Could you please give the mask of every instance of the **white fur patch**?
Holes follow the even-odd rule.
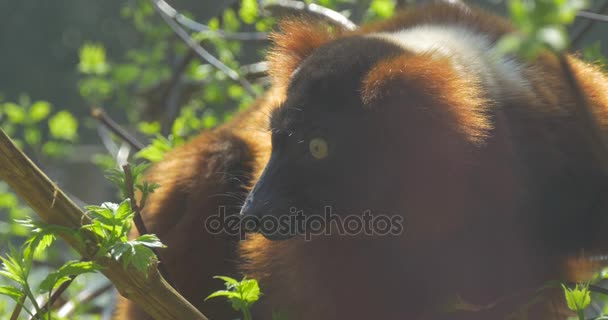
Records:
[[[372,37],[384,39],[396,44],[411,52],[418,53],[424,53],[428,52],[434,55],[450,58],[456,70],[468,75],[474,74],[479,81],[487,90],[490,98],[496,101],[501,101],[505,98],[514,97],[528,90],[528,83],[521,74],[522,66],[505,56],[501,56],[494,45],[485,35],[477,33],[463,26],[431,25],[422,25],[411,28],[389,33],[379,33],[368,35]]]

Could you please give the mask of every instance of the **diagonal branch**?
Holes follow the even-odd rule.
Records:
[[[58,225],[74,229],[80,228],[83,223],[89,223],[89,218],[56,185],[21,151],[17,148],[4,131],[0,129],[0,179],[4,180],[46,223]],[[117,288],[122,295],[134,301],[144,310],[155,319],[166,319],[170,320],[193,319],[204,320],[208,319],[171,287],[162,277],[156,268],[151,269],[147,276],[132,267],[125,269],[121,263],[109,257],[101,257],[94,260],[103,267],[101,271]],[[84,236],[84,241],[68,233],[61,236],[85,258],[92,258],[97,251],[99,244],[94,236]]]
[[[134,186],[135,181],[133,179],[131,168],[129,164],[121,166],[125,175],[125,184],[127,191],[127,195],[130,200],[130,204],[132,209],[135,213],[133,220],[139,235],[144,235],[149,233],[143,221],[141,213],[141,209],[137,202],[135,197]],[[159,262],[158,268],[162,276],[166,279],[171,283],[170,278],[168,271],[163,263],[161,258],[158,252],[154,247],[152,250],[156,256]]]
[[[158,8],[162,13],[171,18],[184,27],[194,32],[198,32],[216,35],[224,39],[228,40],[251,41],[268,41],[268,34],[264,32],[229,32],[221,30],[215,30],[204,24],[195,21],[187,17],[180,13],[173,7],[163,0],[157,0],[156,3]]]
[[[580,41],[585,33],[590,30],[597,21],[596,19],[586,19],[583,26],[571,37],[571,45],[572,47]],[[608,8],[608,1],[601,5],[601,6],[598,11],[598,14],[604,13]]]
[[[137,140],[132,136],[116,122],[106,114],[104,110],[100,108],[93,108],[91,111],[91,115],[113,133],[115,134],[128,144],[137,152],[144,148],[144,145]]]
[[[100,287],[93,289],[86,288],[88,289],[81,292],[77,295],[75,299],[71,299],[67,301],[64,305],[60,306],[57,312],[58,316],[62,318],[70,318],[70,317],[76,309],[76,306],[85,303],[89,302],[95,299],[109,290],[113,288],[112,283],[108,283]]]
[[[348,30],[353,30],[357,28],[356,24],[343,15],[338,12],[322,6],[313,3],[309,4],[300,1],[286,0],[280,0],[275,3],[270,3],[264,6],[264,9],[272,13],[273,15],[278,16],[282,13],[300,14],[305,13],[316,17]]]
[[[161,0],[150,0],[156,10],[167,24],[174,32],[178,36],[203,60],[222,72],[234,81],[238,82],[248,93],[254,97],[258,95],[249,81],[240,76],[238,72],[230,68],[205,49],[196,41],[176,22],[169,16],[165,14],[163,10],[158,7]]]
[[[587,19],[594,20],[598,22],[608,23],[608,15],[601,14],[587,11],[579,11],[577,14],[578,17],[586,18]]]

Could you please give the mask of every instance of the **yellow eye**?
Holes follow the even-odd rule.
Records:
[[[328,146],[326,141],[322,138],[315,138],[310,141],[309,146],[309,150],[315,159],[319,159],[319,160],[327,157],[328,153]]]

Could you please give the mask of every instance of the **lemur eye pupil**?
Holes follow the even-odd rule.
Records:
[[[327,157],[328,153],[328,147],[327,142],[322,138],[318,137],[311,140],[309,144],[309,150],[312,155],[315,159],[319,159],[319,160],[324,158]]]

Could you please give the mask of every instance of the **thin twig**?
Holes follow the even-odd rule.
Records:
[[[582,38],[582,36],[598,21],[594,19],[586,19],[582,28],[580,28],[578,32],[571,37],[571,46],[575,46]],[[608,11],[608,1],[606,1],[600,8],[597,13],[599,14],[604,13],[607,9]]]
[[[148,234],[148,231],[143,221],[140,208],[137,203],[135,196],[134,187],[134,181],[132,176],[132,172],[129,164],[126,164],[122,167],[125,174],[125,183],[127,195],[130,199],[131,207],[135,214],[133,220],[136,228],[140,235]],[[162,261],[160,256],[155,248],[152,248],[152,250],[155,254],[157,259],[159,262],[158,269],[162,276],[171,284],[172,284],[168,271]]]
[[[237,72],[226,65],[205,49],[196,41],[176,22],[169,16],[164,13],[159,7],[160,0],[150,0],[156,10],[167,24],[174,32],[177,35],[203,60],[227,75],[231,80],[238,82],[251,96],[258,96],[251,83],[242,77]]]
[[[61,296],[67,289],[72,283],[76,277],[75,275],[70,275],[68,280],[64,282],[59,286],[55,292],[53,292],[49,300],[44,303],[41,309],[41,314],[35,313],[29,320],[38,319],[50,310],[54,304]]]
[[[24,294],[19,301],[17,303],[11,315],[10,320],[17,320],[23,308],[23,303],[24,305],[26,297]]]
[[[187,17],[180,13],[173,7],[163,0],[157,0],[157,7],[167,16],[171,18],[184,27],[194,32],[198,32],[217,36],[228,40],[251,41],[268,41],[268,34],[264,32],[230,32],[212,29],[208,26],[195,21]]]
[[[597,285],[589,285],[589,290],[593,292],[600,293],[604,295],[608,295],[608,289],[602,287]]]
[[[179,92],[181,88],[181,84],[182,76],[190,62],[195,57],[195,53],[193,50],[189,50],[183,57],[182,56],[174,69],[173,67],[173,73],[165,87],[160,99],[161,103],[166,108],[165,112],[165,116],[162,124],[163,134],[168,134],[170,127],[179,112],[180,107],[179,100]]]
[[[241,69],[241,74],[243,74],[247,79],[251,80],[255,80],[268,76],[268,63],[264,61],[260,62],[254,63],[247,65],[241,66],[240,71]]]
[[[608,23],[608,15],[601,14],[587,11],[579,11],[577,14],[578,17],[594,20],[598,22]]]
[[[147,230],[141,216],[139,207],[136,200],[134,193],[134,186],[133,188],[134,183],[131,169],[129,163],[122,166],[125,176],[125,183],[127,195],[130,199],[131,209],[136,213],[133,219],[136,227],[140,235],[148,234]]]
[[[322,6],[313,3],[309,4],[300,1],[286,0],[280,0],[275,3],[271,3],[264,6],[264,9],[276,15],[280,15],[280,11],[291,13],[296,13],[300,14],[303,13],[310,14],[317,17],[348,30],[353,30],[357,28],[356,24],[343,15],[338,12]]]
[[[106,114],[104,110],[100,108],[92,108],[91,113],[92,117],[96,119],[113,133],[119,137],[124,141],[130,145],[134,150],[139,151],[145,147],[145,146],[132,136],[116,122]]]
[[[104,285],[93,290],[86,290],[81,292],[73,299],[66,301],[66,303],[59,307],[57,313],[59,317],[64,318],[69,318],[73,313],[76,309],[77,304],[73,301],[77,301],[78,304],[81,304],[89,302],[95,299],[100,296],[104,293],[113,288],[113,286],[110,282]]]

